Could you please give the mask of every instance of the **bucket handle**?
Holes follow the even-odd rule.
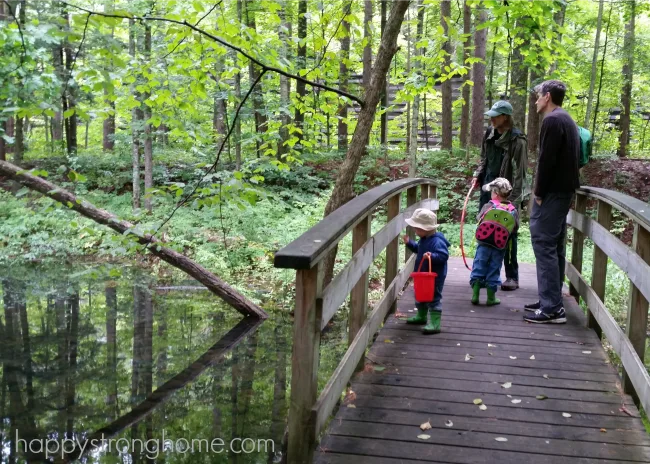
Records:
[[[423,259],[421,261],[417,272],[421,272],[422,265],[424,261],[424,257],[425,258],[428,260],[429,268],[429,273],[432,273],[432,265],[430,255],[425,255],[427,254],[423,255]]]

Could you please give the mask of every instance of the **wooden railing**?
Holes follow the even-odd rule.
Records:
[[[623,390],[632,395],[636,403],[650,413],[650,378],[644,364],[650,293],[650,205],[626,195],[614,191],[590,187],[578,189],[574,208],[569,212],[568,223],[574,230],[571,262],[566,263],[566,274],[570,282],[570,292],[577,300],[582,297],[588,308],[588,325],[596,331],[600,338],[604,334],[616,353],[620,357],[623,368]],[[625,331],[624,333],[606,308],[606,283],[608,257],[627,274],[631,286]],[[629,248],[609,231],[612,221],[612,208],[629,217],[634,225],[633,243]],[[594,250],[591,286],[582,275],[584,237],[590,238],[594,243]],[[597,216],[595,220],[586,215],[588,200],[595,200],[597,204]]]
[[[294,315],[291,386],[288,431],[288,464],[300,464],[311,462],[316,441],[353,374],[364,358],[366,348],[390,311],[394,309],[397,298],[413,270],[414,257],[407,253],[405,266],[399,270],[399,236],[405,225],[404,221],[416,208],[423,207],[437,211],[436,188],[437,184],[433,179],[409,178],[381,185],[355,198],[328,216],[297,239],[276,253],[274,261],[275,267],[296,269],[296,301]],[[349,295],[350,301],[348,349],[321,394],[317,398],[320,340],[320,333]],[[323,289],[324,257],[352,230],[352,258],[327,286]],[[368,314],[368,270],[374,259],[386,248],[385,294]],[[371,238],[370,218],[377,207],[387,203],[387,224]],[[402,191],[406,191],[407,209],[400,212]],[[419,189],[421,202],[416,202]]]

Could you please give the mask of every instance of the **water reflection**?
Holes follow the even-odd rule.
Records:
[[[278,461],[286,425],[287,403],[287,373],[291,323],[273,318],[259,325],[243,320],[237,312],[224,307],[209,293],[186,287],[180,291],[168,290],[174,282],[157,282],[138,270],[126,269],[121,278],[113,278],[114,270],[30,269],[0,269],[0,332],[1,384],[0,398],[2,462],[74,462],[82,454],[81,462],[122,463],[157,462],[262,463]],[[66,439],[66,453],[59,449]]]

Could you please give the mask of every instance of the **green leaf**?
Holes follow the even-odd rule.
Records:
[[[75,113],[75,109],[74,108],[66,110],[63,114],[63,118],[68,118],[74,114]]]

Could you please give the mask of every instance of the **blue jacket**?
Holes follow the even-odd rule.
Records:
[[[417,254],[414,268],[414,272],[417,272],[424,253],[429,252],[431,253],[432,272],[435,272],[440,280],[445,279],[447,272],[447,263],[449,256],[448,247],[451,245],[441,232],[437,232],[433,235],[421,238],[418,243],[411,240],[405,245],[413,252]],[[428,272],[428,262],[426,259],[422,266],[421,272]]]

